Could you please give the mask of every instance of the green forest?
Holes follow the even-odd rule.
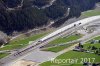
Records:
[[[73,17],[79,17],[81,14],[81,12],[93,9],[95,8],[95,4],[100,1],[98,0],[57,0],[50,6],[46,8],[42,9],[40,8],[42,7],[48,4],[50,4],[48,3],[52,0],[0,0],[0,31],[2,31],[8,34],[10,34],[14,31],[20,31],[32,29],[36,27],[39,27],[47,25],[47,24],[49,21],[50,20],[55,20],[64,16],[64,15],[67,11],[68,8],[70,8],[70,12],[68,16],[63,19],[59,20],[56,22],[55,22],[53,26],[58,26],[62,24],[66,20]],[[21,7],[18,7],[19,6]]]

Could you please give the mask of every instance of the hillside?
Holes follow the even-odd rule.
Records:
[[[86,11],[92,9],[96,8],[95,7],[95,4],[98,2],[100,2],[99,0],[0,0],[0,30],[7,33],[8,34],[10,34],[14,31],[21,31],[36,28],[34,27],[39,27],[47,25],[52,20],[56,21],[55,22],[52,26],[57,27],[62,24],[68,19],[74,17],[79,17],[81,14],[81,12]],[[70,8],[70,10],[67,9]]]

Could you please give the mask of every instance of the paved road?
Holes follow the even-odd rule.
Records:
[[[35,52],[33,51],[41,47],[42,46],[43,46],[49,42],[65,34],[69,34],[71,32],[76,30],[82,26],[76,26],[78,27],[73,27],[69,29],[64,32],[57,35],[42,43],[38,45],[33,48],[33,47],[30,49],[29,49],[26,51],[15,56],[14,55],[14,54],[11,55],[5,58],[0,60],[0,61],[2,65],[0,66],[6,66],[7,63],[8,64],[11,62],[13,62],[19,59],[22,59],[29,56],[30,53]],[[33,44],[27,47],[28,48],[38,43],[36,42],[38,41],[37,39]],[[22,51],[23,49],[19,50]],[[27,48],[23,48],[25,49]],[[39,55],[38,53],[37,55]],[[33,53],[33,55],[34,55],[34,54]],[[7,65],[8,66],[10,65]]]
[[[39,45],[34,47],[34,48],[30,49],[25,52],[24,52],[16,56],[13,55],[11,55],[5,58],[0,60],[2,63],[6,64],[12,61],[13,62],[15,59],[17,59],[17,58],[22,58],[23,56],[26,57],[25,53],[26,54],[30,52],[31,53],[30,51],[34,51],[35,49],[40,48],[42,46],[48,43],[49,42],[59,37],[60,36],[67,33],[69,34],[70,33],[70,31],[72,31],[75,30],[75,28],[73,28],[69,30],[67,32],[66,31],[63,33],[60,34],[54,37],[53,37],[47,41],[46,41]],[[27,47],[28,48],[28,47],[31,47],[32,45],[35,45],[37,43],[38,40],[35,41],[33,44]],[[27,48],[24,48],[18,51],[21,51]],[[24,55],[25,55],[25,56]],[[4,65],[3,66],[4,66]]]

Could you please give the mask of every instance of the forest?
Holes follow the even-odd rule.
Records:
[[[100,0],[57,0],[51,5],[50,6],[43,9],[40,7],[42,7],[49,4],[52,1],[50,0],[0,0],[0,31],[2,31],[8,34],[10,34],[14,31],[22,31],[32,29],[36,27],[39,27],[47,25],[50,20],[55,20],[62,18],[66,13],[68,9],[69,8],[70,8],[70,12],[68,16],[65,17],[65,18],[58,21],[57,22],[55,21],[54,25],[53,25],[54,27],[62,24],[63,22],[64,24],[64,21],[73,17],[79,17],[81,14],[81,12],[86,11],[92,9],[96,8],[95,7],[95,4],[98,2],[100,2]]]

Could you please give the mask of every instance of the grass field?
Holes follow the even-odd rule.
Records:
[[[13,41],[13,40],[8,44],[4,46],[6,47],[0,48],[0,50],[6,50],[19,49],[28,45],[29,41],[33,41],[49,33],[48,32],[44,33],[38,34],[28,37],[27,38],[18,40],[18,39]]]
[[[43,49],[43,51],[49,51],[54,52],[58,52],[66,48],[67,48],[73,44],[67,44],[69,45],[64,45],[55,47],[47,48],[48,49]]]
[[[90,40],[87,42],[86,43],[84,46],[87,50],[87,47],[92,46],[96,46],[94,47],[100,48],[100,43],[91,44],[91,40]],[[93,38],[95,40],[100,40],[100,36]]]
[[[94,62],[100,62],[100,56],[99,55],[95,54],[94,53],[92,54],[92,53],[86,53],[86,52],[69,51],[69,52],[67,52],[57,57],[55,60],[58,59],[59,60],[60,59],[61,60],[62,59],[62,60],[65,59],[66,60],[66,59],[75,59],[75,58],[78,59],[77,63],[69,63],[69,62],[65,62],[65,63],[62,62],[62,63],[57,63],[58,61],[56,61],[55,63],[50,61],[44,62],[44,63],[40,64],[40,66],[84,66],[82,65],[83,64],[83,62],[87,62],[87,61],[90,61],[91,63],[94,63]],[[100,48],[100,43],[96,43],[96,44],[90,44],[90,42],[88,42],[84,45],[85,48],[87,48],[87,47],[92,45],[92,46],[95,46],[95,47]],[[99,40],[100,39],[100,36],[96,37],[92,39]],[[85,59],[84,61],[81,60]],[[54,48],[54,51],[56,48]],[[96,59],[93,61],[93,59]],[[58,48],[59,49],[59,48]],[[87,59],[87,60],[86,60]],[[86,61],[85,60],[86,60]],[[82,62],[82,63],[81,62]]]
[[[0,53],[0,59],[10,54],[7,53]]]
[[[83,36],[81,35],[72,35],[67,37],[61,38],[61,37],[54,40],[49,43],[50,44],[54,44],[52,45],[57,44],[66,43],[67,42],[79,39],[79,38]],[[58,52],[72,45],[73,44],[68,44],[66,45],[60,46],[47,48],[42,50],[46,51],[57,52]]]
[[[64,43],[78,39],[83,36],[79,35],[72,35],[67,37],[62,38],[62,37],[56,39],[50,42],[49,44],[59,44]]]
[[[57,62],[53,63],[50,61],[42,63],[40,66],[82,66],[82,62],[83,64],[82,59],[83,57],[83,59],[87,58],[90,59],[88,58],[92,59],[89,61],[93,62],[93,58],[95,58],[94,62],[100,62],[100,58],[99,60],[100,56],[93,54],[82,52],[70,51],[68,52],[63,54],[57,57],[55,60],[58,59],[63,59],[61,60],[66,59],[76,59],[74,58],[78,59],[77,63],[75,64],[72,63],[72,64],[68,62],[64,63],[60,63],[58,64]]]
[[[83,12],[81,16],[86,17],[94,16],[99,15],[100,15],[100,8],[96,8],[98,9],[90,10]]]
[[[100,40],[100,36],[98,36],[93,39],[97,40]]]

